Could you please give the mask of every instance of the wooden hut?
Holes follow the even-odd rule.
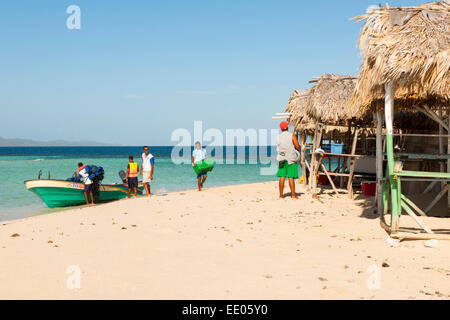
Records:
[[[369,9],[367,14],[354,18],[356,21],[365,23],[358,42],[363,56],[363,62],[351,103],[360,107],[362,112],[373,109],[377,114],[377,176],[379,192],[385,186],[383,194],[384,202],[380,197],[378,201],[380,209],[383,213],[383,221],[385,213],[391,212],[391,236],[397,237],[430,238],[446,238],[436,234],[421,222],[417,214],[425,215],[426,211],[416,205],[401,192],[402,180],[427,180],[433,183],[443,183],[443,189],[438,197],[447,192],[450,178],[450,134],[444,135],[443,130],[448,130],[450,126],[449,108],[450,88],[450,2],[446,0],[412,7],[374,7]],[[432,155],[418,154],[394,154],[393,136],[397,135],[394,130],[393,121],[394,111],[420,112],[439,124],[439,151]],[[401,159],[410,158],[425,159],[447,162],[447,172],[442,168],[441,172],[417,171],[403,170]],[[407,234],[399,232],[399,221],[402,209],[414,219],[428,234]],[[386,128],[386,140],[387,168],[386,179],[383,178],[382,122],[383,116],[383,108]],[[428,135],[428,139],[437,136]]]
[[[374,134],[372,112],[364,113],[356,105],[352,105],[350,101],[357,81],[357,76],[345,75],[325,74],[309,82],[315,83],[311,90],[307,108],[307,115],[316,120],[317,124],[312,154],[310,179],[313,195],[316,194],[317,187],[316,174],[327,176],[329,182],[336,194],[340,193],[334,182],[338,178],[340,182],[341,191],[344,184],[344,178],[347,182],[346,190],[350,198],[353,198],[353,184],[355,176],[355,167],[357,160],[368,154],[367,143],[367,138]],[[323,135],[327,135],[327,141],[343,141],[345,147],[342,152],[322,152],[315,152],[318,148],[323,147]],[[327,168],[321,163],[324,156],[329,157],[329,165],[334,157],[338,160],[337,168],[331,173],[331,165]],[[357,150],[358,141],[360,141],[361,149]],[[364,173],[359,173],[358,178],[364,177]]]

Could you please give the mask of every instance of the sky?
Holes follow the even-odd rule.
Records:
[[[0,1],[0,102],[1,114],[0,137],[42,140],[96,141],[124,145],[174,145],[170,134],[181,127],[193,132],[194,120],[203,121],[203,129],[276,129],[279,123],[271,117],[277,112],[283,112],[293,90],[312,87],[307,81],[324,73],[357,74],[361,60],[356,44],[361,26],[348,19],[364,13],[368,7],[379,3],[372,0],[272,1],[264,0],[228,1],[216,0],[166,0],[156,1],[140,0],[90,1],[40,0]],[[80,29],[69,29],[65,21],[72,15],[65,11],[71,4],[80,7]],[[418,5],[424,1],[399,0],[388,2],[392,6]]]

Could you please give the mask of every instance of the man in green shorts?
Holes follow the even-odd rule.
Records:
[[[291,192],[291,197],[294,199],[298,199],[298,198],[295,192],[295,179],[299,179],[298,168],[298,162],[300,158],[300,153],[297,151],[301,149],[296,135],[289,133],[288,129],[289,127],[287,122],[283,122],[279,125],[282,132],[278,137],[277,142],[277,150],[278,154],[277,159],[279,163],[279,168],[276,176],[280,178],[279,182],[279,186],[280,198],[284,198],[284,187],[286,178],[290,179],[289,180],[289,184]]]

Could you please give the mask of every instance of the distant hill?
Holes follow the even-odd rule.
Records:
[[[76,142],[62,140],[46,141],[37,141],[29,139],[8,139],[0,137],[0,147],[15,146],[119,146],[116,144],[112,144],[90,141],[74,141]]]

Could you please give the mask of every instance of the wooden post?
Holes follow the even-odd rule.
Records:
[[[439,154],[444,154],[444,150],[443,139],[442,137],[439,137]],[[439,135],[443,135],[443,127],[441,123],[439,123]],[[439,118],[443,120],[442,107],[441,105],[439,108]],[[440,163],[440,172],[444,172],[444,168],[445,166],[443,162],[441,160]],[[442,190],[445,184],[443,183],[441,183],[441,190]]]
[[[350,163],[348,183],[347,187],[348,193],[350,199],[353,199],[353,179],[354,171],[356,160],[354,157],[350,157]],[[352,146],[351,155],[355,155],[358,137],[359,131],[359,129],[355,127],[355,131]]]
[[[315,166],[315,158],[314,150],[316,149],[316,145],[319,128],[319,124],[317,123],[315,127],[314,135],[313,139],[313,143],[311,153],[310,171],[309,186],[311,189],[313,185],[314,174]]]
[[[317,185],[317,180],[316,173],[318,169],[318,163],[317,156],[314,152],[318,147],[318,145],[322,139],[323,127],[321,124],[317,123],[316,126],[314,141],[312,151],[311,161],[310,180],[310,187],[314,190]]]
[[[377,110],[376,119],[377,123],[376,138],[376,168],[377,190],[377,209],[379,215],[383,215],[383,161],[384,155],[383,157],[382,132],[382,112],[379,110]]]
[[[301,162],[303,181],[303,185],[306,186],[307,184],[306,164],[306,134],[303,132],[302,132],[300,137],[301,145]]]
[[[394,180],[394,157],[393,134],[394,101],[395,97],[394,87],[393,83],[389,83],[385,85],[385,111],[386,135],[386,146],[388,165],[388,173],[387,177],[389,181],[391,192],[391,230],[393,234],[398,232],[399,221],[401,213],[401,206],[399,192],[401,193],[401,190],[399,190],[399,180],[398,178]]]

